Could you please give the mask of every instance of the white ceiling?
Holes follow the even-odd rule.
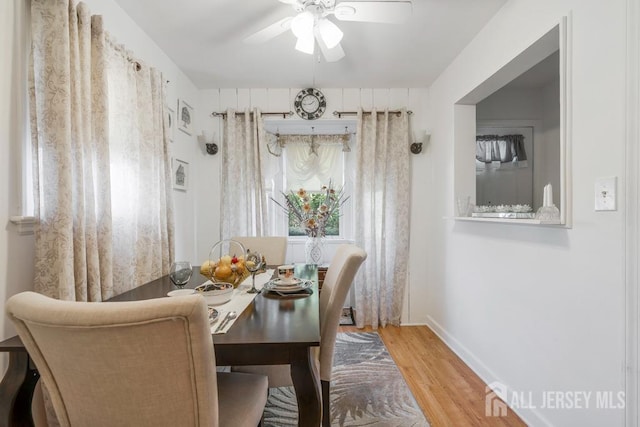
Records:
[[[115,0],[126,13],[139,25],[200,89],[223,88],[343,87],[350,88],[364,88],[428,87],[474,37],[507,0],[413,0],[413,14],[405,24],[380,24],[356,22],[335,21],[345,34],[342,43],[346,56],[338,62],[328,63],[295,50],[295,37],[289,31],[263,44],[251,45],[241,42],[245,37],[284,17],[295,15],[292,7],[277,0],[129,0]]]

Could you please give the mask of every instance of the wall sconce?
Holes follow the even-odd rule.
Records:
[[[417,132],[416,142],[411,143],[410,148],[411,153],[415,154],[419,154],[421,153],[423,148],[423,144],[428,144],[428,143],[430,139],[430,135],[425,132],[427,131],[421,130]]]
[[[204,131],[203,130],[202,134],[197,136],[198,141],[200,144],[204,144],[206,151],[209,155],[214,155],[218,153],[219,149],[218,145],[214,142],[215,140],[215,133],[211,139],[211,142],[207,142],[208,138],[206,136]]]

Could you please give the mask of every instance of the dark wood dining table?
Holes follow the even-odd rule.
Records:
[[[316,265],[297,264],[295,268],[296,277],[314,280],[313,293],[307,296],[295,295],[285,297],[265,292],[259,293],[225,334],[212,334],[215,351],[216,365],[221,366],[264,365],[289,364],[297,400],[299,416],[298,426],[319,426],[321,418],[321,400],[319,390],[319,378],[314,374],[312,348],[320,345],[319,302]],[[34,388],[38,380],[39,375],[19,337],[15,336],[0,343],[0,352],[10,352],[9,365],[0,385],[0,426],[32,426],[31,403]],[[133,301],[164,297],[175,288],[167,275],[114,297],[107,301]],[[194,273],[186,288],[194,288],[208,279],[198,273],[199,268],[194,266]]]

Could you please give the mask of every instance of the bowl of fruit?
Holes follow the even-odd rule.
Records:
[[[239,242],[229,239],[220,241],[214,245],[210,251],[209,259],[202,264],[200,270],[201,274],[210,279],[214,285],[218,283],[230,283],[236,288],[243,280],[249,276],[249,272],[246,268],[245,263],[245,247]]]

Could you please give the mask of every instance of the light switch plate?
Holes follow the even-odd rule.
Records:
[[[617,177],[607,177],[605,178],[597,178],[595,185],[595,211],[614,211],[617,209],[616,204],[616,185]]]

